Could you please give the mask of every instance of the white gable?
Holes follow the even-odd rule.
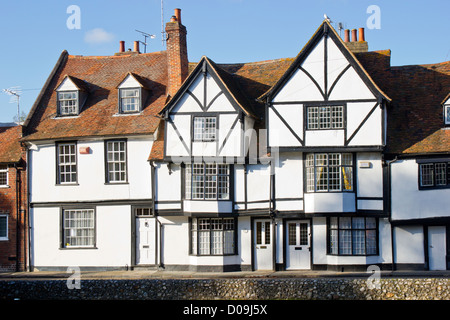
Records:
[[[122,82],[122,83],[117,87],[121,89],[124,88],[135,88],[142,87],[142,86],[130,73]]]
[[[69,77],[66,77],[63,81],[59,86],[57,89],[57,91],[74,91],[79,90],[79,89]]]

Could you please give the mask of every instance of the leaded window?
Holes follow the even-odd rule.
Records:
[[[307,192],[317,192],[340,191],[353,191],[353,155],[350,153],[320,153],[312,154],[306,154],[305,169],[306,167],[306,176]]]
[[[335,106],[307,106],[307,129],[310,130],[339,129],[344,129],[344,110],[342,105]]]
[[[57,146],[57,158],[58,182],[59,184],[76,183],[77,181],[77,166],[76,147],[76,143],[58,143]]]
[[[126,141],[106,141],[106,151],[107,177],[107,183],[118,183],[127,181],[127,164],[126,145]]]
[[[95,215],[93,209],[68,209],[63,211],[63,247],[69,248],[70,247],[95,247]]]
[[[236,254],[236,222],[235,218],[193,218],[191,225],[191,254],[198,255],[229,255]]]
[[[76,115],[78,114],[78,91],[61,91],[63,92],[58,92],[58,99],[59,115],[63,116]]]
[[[217,121],[216,117],[194,117],[193,128],[193,135],[194,141],[214,141],[216,138],[216,130],[217,126],[216,121]]]
[[[450,187],[450,162],[433,162],[431,163],[423,163],[419,164],[419,185],[421,189],[434,188],[445,188]]]
[[[185,172],[185,199],[202,199],[209,200],[207,199],[228,200],[230,197],[230,167],[226,164],[217,164],[196,163],[192,164],[187,164]]]
[[[329,217],[328,232],[328,253],[335,255],[376,255],[378,251],[377,230],[377,225],[376,218],[368,217]]]

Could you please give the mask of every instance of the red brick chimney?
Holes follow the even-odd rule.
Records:
[[[170,22],[166,23],[166,30],[167,37],[166,41],[168,58],[168,80],[167,95],[173,96],[179,88],[188,75],[188,66],[187,47],[186,36],[187,32],[185,26],[181,24],[181,9],[175,9],[175,14],[171,18]]]

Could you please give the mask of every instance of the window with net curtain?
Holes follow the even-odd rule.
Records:
[[[353,154],[349,153],[311,153],[306,155],[306,160],[305,164],[306,172],[306,185],[307,192],[351,192],[354,190],[353,181]]]

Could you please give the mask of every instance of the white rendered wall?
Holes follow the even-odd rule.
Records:
[[[392,220],[402,220],[441,217],[450,217],[450,189],[418,190],[418,164],[415,159],[409,159],[407,160],[399,160],[391,164],[392,204]]]
[[[60,248],[61,222],[60,209],[55,207],[45,208],[34,208],[31,210],[32,246],[32,265],[38,267],[66,267],[70,266],[87,267],[125,267],[131,265],[131,206],[97,206],[95,209],[95,237],[96,248]]]
[[[355,168],[357,172],[356,177],[357,197],[376,198],[382,198],[378,200],[358,200],[358,209],[375,210],[383,210],[383,171],[381,155],[380,153],[357,153]]]
[[[156,188],[155,192],[156,210],[169,209],[181,209],[181,201],[180,203],[182,197],[181,192],[181,169],[180,165],[172,164],[170,167],[170,172],[168,165],[164,163],[155,163],[155,174]],[[158,203],[158,201],[166,202],[164,203]]]
[[[276,159],[275,168],[275,189],[276,209],[282,211],[284,210],[289,211],[294,210],[298,211],[303,209],[303,200],[291,200],[296,198],[303,198],[303,166],[302,153],[280,153],[278,159]],[[290,198],[290,200],[281,200]]]
[[[211,266],[234,265],[251,265],[251,230],[250,217],[241,217],[238,219],[237,230],[238,234],[237,241],[237,255],[225,256],[198,256],[189,254],[190,231],[189,226],[189,221],[187,217],[158,217],[163,226],[163,243],[162,247],[163,253],[163,263],[166,265],[172,265],[185,266],[189,265],[196,266]]]
[[[394,254],[395,263],[400,264],[424,264],[424,241],[423,226],[404,226],[402,227],[394,227],[394,241],[395,247],[394,251],[395,255]]]
[[[147,160],[152,144],[151,139],[127,139],[127,162],[128,184],[105,184],[105,149],[103,140],[77,142],[77,165],[78,185],[56,185],[56,150],[55,143],[37,146],[37,151],[34,146],[30,151],[30,180],[31,202],[58,202],[133,199],[151,199],[151,173],[150,166]],[[78,149],[88,146],[91,150],[89,154],[80,154]]]

